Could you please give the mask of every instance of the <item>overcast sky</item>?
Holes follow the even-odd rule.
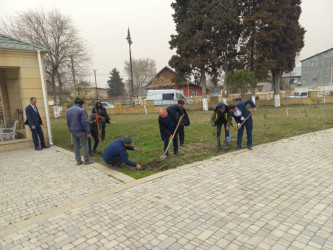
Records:
[[[80,32],[83,39],[88,43],[92,57],[91,71],[89,80],[94,83],[93,73],[93,69],[97,69],[97,81],[99,87],[105,87],[109,72],[115,67],[120,71],[123,78],[127,78],[124,72],[124,61],[129,59],[128,44],[126,40],[127,32],[129,26],[133,43],[132,46],[132,58],[142,58],[147,57],[155,59],[157,64],[157,71],[168,65],[168,62],[173,53],[169,48],[170,35],[175,33],[175,26],[172,17],[173,10],[170,5],[174,1],[168,0],[97,0],[93,1],[75,0],[0,0],[0,16],[6,16],[15,15],[16,12],[34,9],[40,9],[49,10],[54,8],[59,9],[62,13],[70,15],[76,27]],[[333,47],[333,0],[302,0],[302,14],[300,20],[301,25],[306,29],[305,40],[305,45],[297,60],[301,60]]]

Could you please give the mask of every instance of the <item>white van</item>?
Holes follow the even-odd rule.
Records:
[[[148,90],[147,95],[147,100],[152,100],[154,101],[154,105],[168,105],[177,104],[178,102],[178,100],[182,99],[184,100],[186,104],[192,104],[195,102],[194,101],[184,96],[179,90],[173,89],[162,89],[158,90]]]

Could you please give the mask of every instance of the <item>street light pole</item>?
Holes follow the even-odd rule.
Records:
[[[130,63],[130,89],[131,87],[130,91],[131,99],[131,104],[134,104],[134,97],[133,82],[133,78],[132,65],[131,48],[132,40],[131,40],[129,28],[128,29],[128,34],[126,38],[127,42],[128,40],[129,46]]]

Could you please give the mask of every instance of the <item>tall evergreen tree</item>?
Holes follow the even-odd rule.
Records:
[[[214,78],[215,73],[221,74],[221,70],[223,70],[225,74],[224,83],[226,84],[226,77],[229,70],[234,70],[237,66],[237,54],[238,56],[237,47],[241,32],[240,20],[241,6],[240,1],[236,0],[213,0],[211,6],[211,11],[209,14],[209,18],[208,22],[211,22],[212,28],[212,37],[213,49],[216,53],[212,53],[212,56],[210,58],[210,75]],[[222,93],[223,99],[226,104],[225,92],[226,88],[225,84]]]
[[[202,88],[203,98],[203,110],[208,110],[206,91],[206,74],[208,70],[209,59],[212,55],[211,30],[211,23],[206,22],[208,14],[210,11],[212,0],[201,1],[187,0],[176,0],[176,2],[171,4],[172,8],[176,11],[173,15],[174,21],[175,21],[177,34],[175,35],[171,35],[170,46],[171,49],[176,49],[176,55],[172,56],[169,62],[170,66],[174,68],[177,72],[176,81],[188,80],[192,76],[200,76],[200,84]]]
[[[299,21],[301,10],[301,0],[274,0],[270,1],[258,1],[258,5],[257,9],[260,26],[255,36],[256,41],[261,48],[258,51],[259,59],[269,66],[272,76],[274,88],[274,102],[276,107],[280,107],[280,95],[279,95],[282,77],[283,72],[290,72],[295,66],[295,60],[296,56],[304,46],[304,36],[305,32],[304,28],[300,26]]]
[[[110,73],[110,78],[107,82],[108,86],[108,95],[110,98],[113,97],[118,97],[122,96],[125,91],[125,87],[123,81],[123,80],[120,76],[119,72],[115,67]]]

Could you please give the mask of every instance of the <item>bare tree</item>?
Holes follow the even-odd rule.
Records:
[[[73,86],[73,81],[71,77],[71,56],[73,56],[75,74],[79,77],[83,77],[90,59],[85,42],[80,38],[78,30],[74,26],[70,17],[62,14],[57,10],[46,12],[42,10],[35,10],[19,13],[18,12],[15,16],[2,19],[2,27],[0,31],[9,35],[32,43],[41,45],[47,48],[50,51],[45,55],[44,60],[46,76],[47,80],[51,83],[54,103],[58,103],[57,99],[56,86],[58,86],[58,90],[59,104],[61,105],[63,101],[63,89],[66,87]]]
[[[143,96],[144,94],[146,84],[155,77],[156,73],[156,63],[154,59],[148,58],[145,58],[141,59],[133,59],[132,63],[133,79],[134,95],[137,96]],[[124,69],[129,79],[130,79],[130,66],[128,61],[125,61],[125,64]]]

